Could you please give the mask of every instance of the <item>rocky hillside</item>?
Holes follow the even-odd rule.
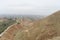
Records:
[[[51,39],[55,37],[60,36],[60,11],[56,12],[49,16],[41,20],[39,20],[35,22],[34,22],[32,26],[29,26],[32,28],[26,28],[25,30],[19,31],[17,33],[15,37],[14,36],[14,40],[46,40]],[[29,27],[28,25],[27,27]],[[24,25],[24,27],[25,27],[25,26]]]
[[[58,11],[49,16],[43,19],[35,21],[27,20],[23,20],[21,21],[17,24],[13,26],[3,35],[2,36],[1,38],[0,36],[0,40],[58,40],[60,39],[60,11]],[[56,38],[57,39],[55,39],[55,38]]]

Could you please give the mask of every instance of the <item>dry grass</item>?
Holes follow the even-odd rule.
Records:
[[[50,16],[47,17],[48,17],[39,21],[34,22],[34,24],[32,25],[31,29],[29,28],[27,30],[28,30],[28,32],[25,32],[23,29],[22,31],[18,31],[15,37],[15,40],[47,40],[47,39],[52,39],[53,37],[58,36],[60,35],[60,32],[59,31],[60,31],[60,15],[59,15],[60,14],[60,11],[55,13],[56,13]],[[20,35],[20,33],[23,33]],[[29,27],[29,26],[26,26]],[[25,27],[25,26],[24,27]],[[33,27],[33,28],[32,28]],[[30,30],[29,29],[30,29]],[[22,36],[21,36],[22,35]]]
[[[23,21],[21,23],[19,26],[18,25],[14,26],[14,28],[11,28],[12,29],[10,34],[13,34],[14,35],[15,34],[15,36],[12,36],[12,35],[9,37],[10,38],[10,40],[59,40],[60,38],[56,38],[56,39],[54,39],[55,37],[60,36],[60,11],[56,12],[55,14],[51,15],[41,20],[35,21],[33,23],[32,21]],[[16,28],[19,28],[19,30],[18,31],[16,31],[17,29],[14,29],[16,27]],[[13,29],[15,30],[12,32]],[[9,33],[10,31],[6,32]],[[23,28],[20,28],[20,26]],[[4,34],[4,35],[7,35],[7,34]],[[6,40],[9,40],[9,39],[6,39]],[[11,36],[12,38],[10,38]],[[4,37],[5,38],[5,36]],[[14,38],[12,39],[12,38]],[[10,30],[10,29],[9,30]],[[15,31],[15,32],[14,31]],[[8,35],[9,35],[9,34]],[[3,38],[3,37],[2,37]],[[7,38],[7,37],[6,38]]]

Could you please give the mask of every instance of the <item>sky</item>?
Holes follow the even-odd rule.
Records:
[[[23,15],[49,15],[55,12],[56,11],[60,10],[60,0],[0,0],[0,15],[3,14],[10,14]]]

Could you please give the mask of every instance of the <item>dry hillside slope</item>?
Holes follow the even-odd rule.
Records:
[[[31,29],[29,28],[27,29],[27,32],[25,32],[25,30],[19,31],[17,33],[16,36],[14,37],[14,40],[48,40],[48,39],[51,39],[58,36],[60,36],[60,11],[56,12],[55,13],[39,21],[37,21],[32,25],[33,28],[31,28]],[[28,27],[29,27],[29,26]],[[30,29],[30,30],[29,29]],[[23,31],[23,32],[22,32]]]
[[[60,40],[60,11],[56,12],[49,16],[43,19],[37,21],[31,22],[33,21],[27,21],[29,20],[25,21],[27,20],[20,22],[22,24],[18,24],[11,27],[0,39],[1,40],[56,40],[54,38],[58,39],[59,38]]]

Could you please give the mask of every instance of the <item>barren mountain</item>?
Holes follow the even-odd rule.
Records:
[[[60,11],[56,12],[49,16],[41,20],[39,20],[33,23],[32,27],[31,27],[31,29],[30,28],[26,29],[26,31],[25,30],[19,31],[17,33],[15,37],[14,40],[48,40],[48,39],[51,39],[55,37],[60,36],[60,27],[59,27],[60,26]],[[29,26],[28,27],[29,27]],[[23,32],[22,31],[23,31]],[[27,31],[27,32],[26,32]]]
[[[43,19],[34,21],[28,20],[23,20],[23,19],[18,22],[20,23],[16,23],[18,24],[12,26],[12,27],[5,32],[5,34],[3,34],[0,38],[0,40],[59,40],[60,38],[60,11],[58,11],[49,16]]]

